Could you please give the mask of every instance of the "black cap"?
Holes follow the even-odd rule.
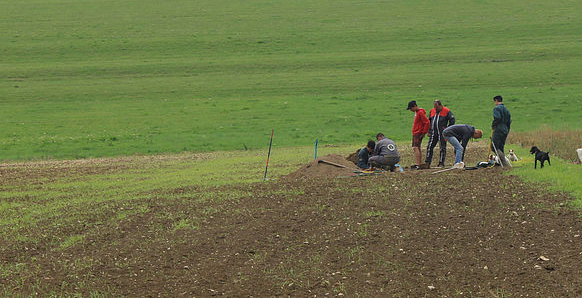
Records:
[[[417,104],[415,100],[413,100],[409,102],[408,105],[407,110],[409,110],[414,107],[418,105]]]

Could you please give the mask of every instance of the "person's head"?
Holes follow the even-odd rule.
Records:
[[[475,131],[473,135],[473,138],[477,139],[481,138],[483,134],[482,130],[478,129],[475,129]]]
[[[495,103],[495,105],[497,105],[503,102],[503,99],[501,95],[498,95],[493,98],[493,99]]]
[[[376,136],[377,141],[379,141],[385,138],[385,137],[382,133],[378,133]]]
[[[437,99],[433,102],[433,106],[436,111],[439,112],[442,110],[443,106],[441,101]]]
[[[412,110],[410,111],[414,112],[418,111],[418,107],[416,102],[417,101],[413,100],[408,103],[407,111],[408,110]]]
[[[369,140],[367,144],[367,146],[366,146],[368,151],[371,152],[374,150],[375,146],[375,142],[373,140]]]

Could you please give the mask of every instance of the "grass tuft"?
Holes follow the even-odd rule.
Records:
[[[540,150],[548,152],[553,156],[558,156],[570,162],[579,162],[579,158],[575,150],[582,147],[582,129],[566,130],[560,131],[544,125],[542,128],[532,131],[512,133],[508,136],[508,141],[530,149],[531,146],[537,146]]]
[[[574,207],[582,208],[582,182],[582,167],[578,164],[574,164],[567,160],[554,156],[551,159],[551,165],[545,164],[545,168],[540,168],[540,162],[535,170],[534,167],[534,157],[528,154],[529,148],[510,146],[505,148],[512,148],[521,160],[512,163],[513,167],[509,174],[516,175],[526,182],[546,186],[552,191],[565,192],[572,194],[576,199],[571,202]]]

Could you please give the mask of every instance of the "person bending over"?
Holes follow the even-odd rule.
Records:
[[[443,136],[455,149],[455,161],[454,168],[464,168],[464,157],[465,149],[471,137],[477,139],[482,137],[482,130],[476,129],[473,126],[465,124],[458,124],[447,127],[443,132]]]

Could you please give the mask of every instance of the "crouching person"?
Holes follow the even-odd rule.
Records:
[[[369,164],[373,167],[389,170],[393,172],[396,164],[400,161],[400,159],[396,145],[394,141],[385,137],[381,132],[375,137],[378,141],[376,144],[372,155],[369,159]]]
[[[443,136],[455,149],[455,163],[453,168],[464,168],[464,157],[465,149],[471,137],[477,139],[482,137],[482,131],[470,125],[464,124],[458,124],[447,127],[443,132]]]
[[[375,147],[375,143],[373,140],[369,140],[366,146],[359,151],[358,155],[357,166],[362,169],[368,169],[369,167],[369,158],[370,154],[372,154]]]

